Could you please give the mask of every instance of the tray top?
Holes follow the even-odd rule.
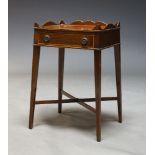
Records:
[[[99,21],[93,22],[95,21],[89,21],[91,20],[87,21],[78,20],[73,22],[72,22],[68,24],[68,23],[63,22],[65,21],[60,21],[58,24],[54,22],[50,21],[45,22],[43,25],[40,25],[37,23],[34,24],[34,28],[37,29],[54,30],[72,31],[101,31],[111,29],[115,29],[120,27],[120,23],[118,22],[115,24],[109,23],[109,24]]]

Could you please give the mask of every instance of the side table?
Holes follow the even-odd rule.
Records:
[[[32,70],[31,91],[30,104],[29,125],[30,130],[33,128],[33,124],[35,105],[40,104],[53,104],[58,103],[58,112],[61,113],[62,109],[62,103],[71,103],[76,102],[96,114],[96,138],[99,143],[101,140],[101,101],[117,100],[118,109],[118,120],[121,124],[122,120],[122,106],[121,83],[121,62],[120,39],[120,23],[112,24],[108,24],[103,22],[97,21],[96,22],[92,21],[83,21],[80,20],[67,24],[63,21],[57,24],[57,23],[50,21],[46,22],[42,25],[35,23],[34,26],[34,36],[33,51]],[[78,98],[73,96],[67,92],[63,88],[64,61],[65,52],[65,48],[72,48],[89,50],[94,52],[94,66],[95,88],[95,98]],[[41,46],[51,47],[55,47],[59,48],[58,67],[58,100],[36,100],[37,81],[38,75],[39,64],[40,50]],[[115,66],[116,84],[117,92],[117,96],[113,97],[101,97],[101,52],[104,48],[114,47]],[[96,108],[94,108],[84,102],[91,102],[96,101]],[[70,99],[63,99],[62,96],[63,95],[67,96]]]

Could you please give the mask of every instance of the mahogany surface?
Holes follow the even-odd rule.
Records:
[[[88,21],[82,22],[84,21],[76,21],[69,24],[66,24],[62,21],[58,24],[48,21],[50,22],[47,22],[42,25],[40,25],[36,23],[34,25],[35,32],[34,39],[34,45],[37,46],[50,46],[64,48],[79,48],[96,50],[96,49],[100,50],[114,45],[115,44],[119,44],[120,42],[120,25],[119,23],[113,24],[108,24],[101,22],[97,21],[97,22]],[[87,43],[83,46],[81,42],[83,38],[87,38]],[[49,40],[45,42],[44,38],[45,36],[49,36]]]
[[[118,108],[118,120],[121,124],[122,120],[122,101],[121,78],[121,57],[120,34],[120,23],[118,22],[115,24],[109,23],[109,24],[99,21],[93,22],[95,21],[83,21],[79,20],[69,23],[65,23],[63,20],[57,23],[50,21],[45,22],[44,24],[40,25],[36,23],[34,25],[34,35],[33,50],[32,69],[31,92],[30,103],[29,124],[29,128],[32,129],[33,125],[35,105],[43,104],[53,104],[58,103],[58,112],[61,113],[62,111],[62,103],[72,103],[76,102],[78,103],[88,110],[92,111],[96,116],[96,139],[99,143],[101,140],[101,101],[105,101],[116,100]],[[65,57],[65,48],[77,48],[82,49],[93,50],[94,54],[94,68],[95,98],[78,98],[63,90],[64,65]],[[40,52],[41,46],[52,47],[56,47],[59,49],[58,60],[58,100],[36,100],[37,82],[38,75],[39,65]],[[116,96],[112,97],[101,97],[101,69],[102,71],[101,65],[101,61],[102,49],[109,47],[113,47],[114,49],[115,66],[116,84]],[[95,101],[97,107],[93,108],[85,102],[91,102]],[[69,98],[70,99],[63,99],[63,95]]]

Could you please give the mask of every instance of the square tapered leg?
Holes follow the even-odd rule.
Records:
[[[34,115],[35,105],[36,91],[37,83],[38,73],[39,65],[40,51],[40,47],[38,46],[34,46],[33,49],[33,55],[32,66],[32,70],[31,85],[31,90],[30,105],[29,120],[29,128],[32,129],[33,127],[33,123]]]
[[[64,67],[64,63],[65,49],[63,48],[59,48],[58,64],[58,101],[59,99],[58,108],[58,112],[61,113],[62,109],[62,95],[63,85],[63,81]]]
[[[121,88],[122,90],[121,85],[121,55],[120,44],[116,45],[114,47],[115,65],[116,81],[117,95],[118,112],[118,117],[120,124],[122,121],[122,92]]]
[[[101,140],[101,51],[97,50],[95,50],[94,53],[94,67],[95,83],[95,90],[96,106],[96,137],[98,142],[102,141]]]

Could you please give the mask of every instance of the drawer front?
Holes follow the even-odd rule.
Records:
[[[45,45],[50,46],[50,45],[53,46],[59,47],[59,46],[80,48],[93,48],[94,46],[94,36],[92,35],[75,34],[56,33],[55,33],[43,32],[39,34],[38,43],[47,46]]]

